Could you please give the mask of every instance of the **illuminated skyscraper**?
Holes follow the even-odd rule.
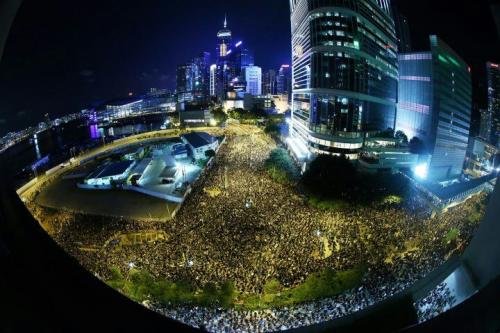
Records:
[[[232,37],[232,32],[227,27],[227,17],[225,17],[224,23],[224,27],[217,34],[218,40],[218,48],[217,46],[218,54],[217,52],[218,58],[222,58],[226,57],[227,54],[231,47]]]
[[[488,61],[487,66],[487,78],[488,100],[488,111],[491,112],[492,116],[491,143],[497,146],[497,148],[500,148],[500,65]]]
[[[263,73],[262,82],[262,91],[263,95],[273,95],[277,94],[276,83],[277,79],[275,70],[269,70]]]
[[[216,74],[217,66],[216,64],[212,64],[210,67],[210,95],[211,97],[215,97],[216,95]]]
[[[201,101],[205,101],[209,97],[210,81],[210,53],[206,52],[202,52],[200,55],[193,60],[193,93],[195,100]]]
[[[256,66],[248,66],[244,68],[244,69],[246,85],[246,93],[256,96],[258,96],[262,94],[262,71],[260,67]]]
[[[486,109],[481,109],[480,112],[480,122],[479,137],[480,137],[488,142],[490,142],[492,138],[493,118],[493,114],[490,110]]]
[[[408,19],[397,9],[395,5],[392,5],[391,9],[392,11],[395,24],[397,40],[398,40],[398,53],[408,53],[412,51],[411,42],[411,38],[409,24]]]
[[[177,68],[177,75],[176,79],[177,81],[176,90],[179,102],[186,101],[206,102],[209,96],[210,82],[210,55],[208,52],[204,52],[187,64],[179,65]]]
[[[244,68],[249,66],[253,66],[254,64],[254,57],[252,52],[248,49],[242,45],[242,42],[238,42],[237,44],[236,42],[234,49],[233,49],[235,61],[237,69],[238,72],[235,74],[239,75],[242,73]]]
[[[225,98],[227,92],[230,84],[236,73],[236,66],[231,56],[232,50],[232,32],[228,28],[227,21],[227,17],[225,17],[224,26],[217,34],[218,41],[217,48],[217,62],[215,88],[217,97],[221,99]]]
[[[289,100],[291,100],[292,90],[292,73],[291,66],[287,64],[285,64],[281,66],[276,79],[277,83],[277,94],[285,95],[289,95]]]
[[[394,127],[397,95],[397,38],[388,0],[360,0],[356,1],[326,0],[290,0],[291,12],[293,71],[293,96],[291,137],[313,153],[343,154],[353,159],[357,158],[367,132],[378,132]]]
[[[176,92],[178,97],[178,101],[182,102],[185,101],[192,101],[194,98],[193,94],[194,86],[194,65],[191,63],[181,65],[177,66],[176,77]]]
[[[396,130],[401,130],[411,139],[415,137],[419,138],[424,144],[426,152],[431,155],[428,167],[429,178],[433,180],[442,180],[459,176],[462,172],[468,144],[472,105],[472,94],[470,68],[449,46],[436,36],[430,36],[431,51],[427,52],[412,53],[399,55],[399,92]]]

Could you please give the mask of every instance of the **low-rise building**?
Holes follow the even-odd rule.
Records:
[[[219,143],[217,138],[205,132],[193,132],[186,134],[182,135],[181,138],[185,143],[188,147],[190,151],[193,158],[198,159],[205,159],[206,157],[205,153],[209,150],[213,150],[215,151],[218,147]]]
[[[489,143],[485,140],[479,137],[471,137],[469,142],[465,166],[465,173],[473,177],[481,177],[489,174],[493,172],[496,166],[499,161],[495,161],[495,158],[499,151],[495,146]]]
[[[143,99],[129,98],[127,99],[123,99],[111,101],[106,104],[106,115],[110,118],[122,118],[127,117],[136,112],[140,110],[143,106]]]
[[[370,138],[365,141],[364,146],[360,153],[358,161],[360,169],[364,171],[373,172],[385,171],[396,172],[402,169],[412,169],[419,163],[419,155],[410,152],[408,146],[399,144],[398,139],[386,138]]]
[[[136,162],[129,160],[122,161],[104,165],[97,169],[93,172],[87,176],[87,177],[84,181],[85,184],[92,186],[109,186],[116,182],[125,181],[128,177],[130,172],[133,168]]]

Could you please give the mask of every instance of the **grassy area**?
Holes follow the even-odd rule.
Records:
[[[273,150],[272,150],[268,158],[265,163],[266,170],[270,177],[275,181],[282,184],[288,184],[292,183],[296,180],[298,176],[298,172],[297,168],[292,159],[286,150],[282,148],[278,148]]]
[[[468,218],[469,223],[474,224],[480,223],[484,216],[484,214],[488,200],[488,198],[481,203],[476,203]]]
[[[316,196],[310,196],[308,200],[309,205],[316,208],[323,210],[342,210],[350,207],[349,203],[343,200],[337,199],[323,199]]]
[[[446,233],[445,238],[444,240],[445,244],[450,244],[450,243],[458,238],[460,233],[458,229],[456,228],[452,228]]]
[[[358,267],[350,270],[338,272],[328,269],[318,273],[312,274],[301,284],[292,288],[283,288],[278,280],[271,280],[266,283],[263,293],[259,294],[241,294],[237,308],[251,310],[284,307],[334,296],[359,285],[365,271],[364,267]]]
[[[402,203],[404,201],[402,197],[398,195],[391,194],[384,197],[381,201],[382,204],[387,205],[398,205]]]
[[[365,267],[357,267],[350,270],[338,272],[329,269],[310,275],[303,283],[291,288],[284,288],[278,280],[271,280],[267,282],[262,293],[258,294],[248,293],[239,293],[232,282],[226,282],[219,285],[209,283],[201,288],[194,288],[189,282],[173,282],[154,278],[148,273],[144,271],[133,269],[125,276],[119,269],[113,267],[111,279],[107,281],[108,285],[121,291],[135,301],[141,302],[147,299],[152,299],[163,304],[188,304],[206,306],[219,306],[225,308],[235,308],[245,310],[250,310],[283,307],[333,296],[355,287],[359,284],[365,271]]]
[[[207,284],[201,289],[194,288],[189,282],[181,281],[175,282],[159,279],[155,279],[147,272],[140,270],[132,269],[125,277],[118,268],[112,268],[112,278],[107,281],[108,285],[121,291],[135,301],[141,302],[147,299],[152,299],[163,304],[196,304],[206,306],[217,306],[228,307],[232,306],[236,293],[233,283],[229,282],[224,283],[219,286],[212,284]]]

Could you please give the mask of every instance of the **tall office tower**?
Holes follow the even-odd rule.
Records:
[[[193,63],[193,93],[195,100],[202,101],[207,100],[209,96],[210,82],[210,52],[202,52],[198,57],[194,58]]]
[[[216,97],[216,80],[217,66],[216,64],[212,64],[210,67],[210,85],[209,92],[211,97]]]
[[[176,77],[176,91],[179,101],[192,101],[194,97],[193,98],[194,80],[194,67],[192,63],[187,63],[189,64],[185,64],[177,66]]]
[[[232,81],[236,75],[236,65],[234,62],[234,58],[232,55],[232,33],[227,26],[227,16],[224,21],[224,27],[217,34],[218,41],[217,48],[216,90],[216,94],[218,98],[222,99],[226,97],[226,95]]]
[[[479,137],[480,137],[485,140],[485,141],[490,142],[492,137],[493,119],[493,114],[490,110],[486,109],[480,109],[480,120]]]
[[[488,61],[487,66],[487,78],[488,100],[488,111],[492,113],[492,124],[493,126],[491,132],[491,143],[500,149],[500,65]]]
[[[394,4],[391,7],[394,20],[395,24],[396,34],[398,41],[398,53],[408,53],[412,51],[411,42],[411,37],[408,19],[403,15]]]
[[[231,56],[234,57],[234,61],[236,66],[236,76],[240,76],[242,74],[245,67],[252,66],[254,65],[254,58],[253,53],[246,48],[242,46],[242,42],[241,41],[237,43],[236,43],[233,49],[232,50],[233,54],[232,52]]]
[[[291,99],[292,89],[292,70],[290,65],[286,64],[285,64],[280,67],[277,78],[277,94],[288,95]]]
[[[269,70],[264,73],[263,72],[262,83],[262,91],[263,95],[275,95],[277,94],[276,83],[277,78],[276,75],[276,71],[274,70]]]
[[[432,180],[441,180],[453,178],[461,174],[467,149],[471,117],[472,103],[472,94],[470,68],[452,49],[436,36],[430,36],[431,51],[426,52],[403,54],[399,55],[399,95],[396,130],[402,130],[411,139],[416,136],[424,143],[426,151],[431,156],[428,166],[428,178]]]
[[[244,69],[246,85],[246,93],[256,96],[258,96],[262,94],[262,71],[260,67],[256,66],[248,66],[244,68]]]
[[[388,0],[365,0],[349,1],[327,0],[290,0],[291,12],[293,75],[293,97],[291,135],[294,141],[306,144],[311,153],[343,154],[352,159],[357,158],[367,131],[382,131],[388,128],[394,128],[397,96],[397,40]]]

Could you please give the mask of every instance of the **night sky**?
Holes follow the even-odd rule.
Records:
[[[13,27],[0,68],[0,134],[37,123],[47,111],[53,117],[78,111],[91,103],[123,96],[130,91],[139,93],[151,87],[175,89],[175,65],[188,61],[201,51],[215,52],[216,33],[222,26],[225,12],[227,13],[229,26],[235,39],[244,41],[245,45],[254,51],[256,64],[266,69],[277,68],[284,63],[290,63],[290,28],[288,0],[244,0],[234,1],[212,0],[208,1],[192,0],[99,1],[95,0],[77,1],[58,0],[44,1],[27,0],[21,8]],[[416,50],[428,49],[428,34],[437,33],[456,50],[472,67],[476,87],[482,82],[486,60],[500,61],[500,44],[495,32],[495,26],[486,0],[461,1],[451,0],[394,0],[410,22]],[[480,104],[483,99],[484,84],[475,92],[475,100]]]

